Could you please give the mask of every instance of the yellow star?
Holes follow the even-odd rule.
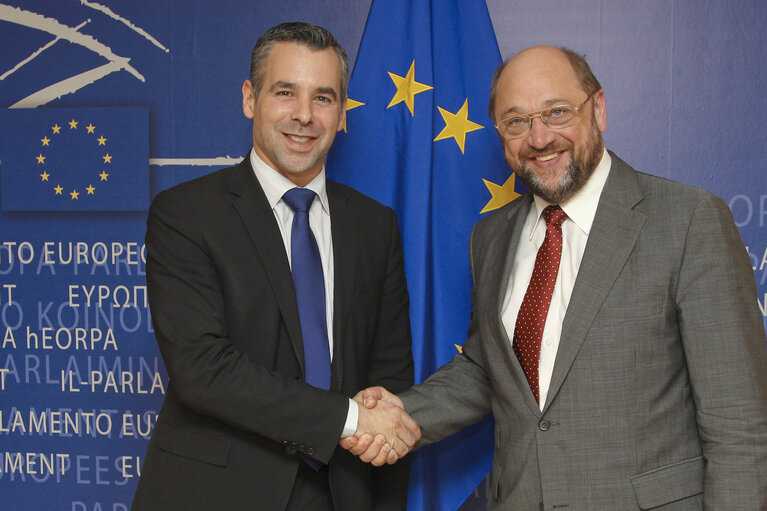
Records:
[[[104,137],[102,135],[97,139],[100,145],[105,145],[105,143],[108,139]]]
[[[94,133],[95,128],[96,127],[91,124],[93,123],[89,123],[88,127],[87,125],[86,127],[87,133]]]
[[[50,174],[44,171],[42,174],[40,174],[42,181],[48,181]]]
[[[43,146],[49,146],[50,139],[46,136],[41,140]]]
[[[73,119],[68,123],[71,129],[75,129],[77,128],[78,122]]]
[[[60,185],[56,185],[58,186],[54,188],[56,196],[57,195],[61,195],[63,190],[63,189]]]
[[[352,99],[351,98],[347,98],[346,109],[347,112],[357,107],[365,105],[366,104]],[[343,128],[344,132],[347,132],[347,120],[345,117]]]
[[[484,128],[483,126],[468,120],[468,97],[458,112],[454,114],[438,106],[438,108],[446,124],[445,128],[438,134],[434,141],[450,138],[454,138],[462,153],[464,154],[466,133]]]
[[[412,116],[414,115],[414,96],[419,93],[432,89],[434,87],[415,81],[414,77],[415,73],[414,69],[415,61],[413,60],[408,72],[404,78],[391,72],[388,73],[397,88],[396,92],[387,108],[391,107],[402,102],[405,102]]]
[[[86,188],[88,195],[94,194],[95,190],[95,189],[96,188],[91,185],[90,185]]]
[[[57,125],[52,126],[52,130],[54,134],[59,134],[60,132],[61,127],[56,124]]]
[[[79,192],[78,192],[75,190],[73,190],[70,194],[72,200],[77,200],[79,197]]]
[[[106,155],[101,158],[103,158],[105,163],[111,163],[112,156],[107,153]]]
[[[39,164],[44,164],[45,159],[46,157],[41,154],[40,154],[36,157],[38,165]]]
[[[107,181],[108,179],[109,174],[104,171],[103,170],[101,174],[99,174],[101,182],[102,181]]]
[[[484,179],[483,180],[485,184],[492,196],[491,200],[487,203],[480,213],[483,213],[497,209],[502,207],[520,196],[521,195],[514,190],[516,173],[512,173],[505,183],[501,186]]]
[[[458,351],[458,352],[462,354],[463,353],[463,349],[461,345],[454,344],[454,345]]]

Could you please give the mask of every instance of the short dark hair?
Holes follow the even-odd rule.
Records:
[[[265,71],[264,66],[270,51],[277,42],[293,42],[307,47],[313,50],[321,50],[327,48],[332,48],[338,57],[341,73],[341,100],[345,100],[347,96],[349,77],[349,70],[347,54],[343,48],[329,31],[319,26],[303,22],[287,22],[276,25],[265,32],[258,40],[254,46],[251,56],[250,78],[256,98],[263,84],[263,80]]]
[[[603,88],[595,76],[586,60],[583,56],[568,48],[564,47],[559,47],[556,49],[560,50],[570,63],[581,87],[586,94],[591,94]],[[503,71],[511,59],[506,59],[496,70],[492,80],[489,104],[489,116],[494,120],[494,112],[497,93],[497,86]]]

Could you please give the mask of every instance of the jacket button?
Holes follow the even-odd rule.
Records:
[[[313,455],[315,451],[313,448],[309,447],[307,449],[306,447],[305,453],[309,455]]]
[[[543,419],[539,421],[538,426],[541,431],[547,431],[550,429],[551,425],[550,421],[546,420],[547,419]]]
[[[285,442],[285,450],[287,454],[293,455],[297,454],[298,450],[297,446],[293,443],[289,442]]]

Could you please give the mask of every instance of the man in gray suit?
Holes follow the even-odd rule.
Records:
[[[531,191],[478,223],[472,234],[470,250],[474,306],[468,338],[461,354],[420,385],[396,396],[379,387],[365,391],[366,407],[380,398],[401,405],[421,425],[424,443],[435,442],[493,412],[495,419],[495,448],[489,509],[607,511],[640,509],[687,510],[767,510],[767,346],[749,261],[727,205],[710,193],[639,172],[605,149],[601,134],[606,128],[605,94],[583,58],[568,50],[537,46],[521,52],[500,67],[493,80],[489,111],[503,142],[507,161]],[[379,464],[387,460],[367,435],[341,443],[364,460]],[[562,207],[556,221],[545,209],[552,204]]]

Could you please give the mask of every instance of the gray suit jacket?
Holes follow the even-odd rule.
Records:
[[[727,205],[710,193],[635,171],[613,154],[612,167],[599,204],[564,322],[549,394],[541,413],[499,317],[521,228],[533,201],[529,193],[481,221],[472,232],[471,247],[474,310],[464,352],[423,383],[401,395],[408,411],[421,424],[425,442],[437,441],[493,411],[496,424],[490,509],[606,511],[645,509],[682,510],[767,510],[767,347],[763,322],[757,307],[754,277],[749,261]]]

